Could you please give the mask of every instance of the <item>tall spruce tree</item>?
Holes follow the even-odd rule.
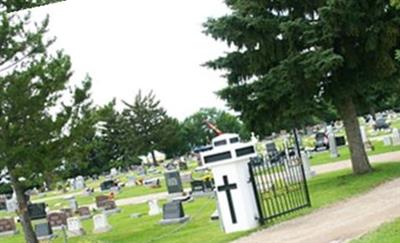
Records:
[[[25,192],[31,185],[31,181],[43,181],[45,175],[51,172],[60,165],[65,153],[73,140],[70,134],[73,115],[79,112],[81,106],[85,101],[86,88],[71,88],[70,102],[62,103],[63,98],[67,87],[67,83],[71,75],[70,69],[71,65],[70,58],[61,52],[54,54],[48,54],[47,49],[54,40],[45,38],[48,24],[48,19],[32,28],[29,16],[11,12],[36,5],[30,3],[45,3],[45,1],[0,1],[1,16],[0,23],[0,151],[0,168],[7,168],[17,198],[18,206],[17,212],[21,222],[26,242],[31,243],[38,242],[27,211],[27,199]]]
[[[394,61],[395,49],[399,46],[400,12],[390,4],[390,0],[361,1],[357,0],[305,1],[225,0],[226,5],[231,9],[231,13],[222,17],[209,19],[204,25],[206,33],[218,40],[224,41],[236,49],[215,60],[207,63],[210,68],[225,70],[229,86],[220,92],[221,97],[225,99],[232,108],[240,112],[243,119],[253,125],[268,123],[276,125],[283,124],[294,127],[301,126],[310,115],[319,115],[325,104],[332,104],[343,121],[350,149],[353,172],[357,174],[371,172],[371,167],[362,142],[357,115],[358,105],[368,103],[370,87],[383,88],[386,84],[399,80],[399,65]]]

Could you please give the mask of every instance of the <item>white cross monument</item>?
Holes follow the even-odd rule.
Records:
[[[253,187],[250,180],[250,176],[248,164],[251,157],[257,156],[254,142],[245,143],[241,143],[238,134],[224,134],[217,137],[212,140],[213,148],[212,150],[201,153],[201,159],[204,166],[211,169],[214,177],[218,202],[218,207],[220,210],[220,217],[223,228],[226,233],[248,230],[255,228],[259,225],[259,214]]]

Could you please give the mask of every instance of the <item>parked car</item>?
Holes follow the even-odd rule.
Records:
[[[374,130],[377,130],[386,129],[390,128],[390,124],[386,122],[387,121],[383,118],[378,118],[377,120],[376,118],[375,124],[373,126]]]

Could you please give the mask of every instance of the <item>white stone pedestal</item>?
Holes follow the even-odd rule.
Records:
[[[258,227],[259,223],[259,214],[253,187],[250,180],[249,165],[250,158],[256,156],[254,143],[236,143],[225,146],[217,147],[212,150],[202,153],[202,160],[207,168],[211,168],[214,178],[218,203],[218,207],[220,210],[220,217],[223,229],[227,233],[249,230]]]

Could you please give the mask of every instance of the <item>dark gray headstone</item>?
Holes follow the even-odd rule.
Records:
[[[182,218],[185,216],[183,208],[181,202],[173,201],[174,202],[170,202],[163,205],[163,219],[177,219]]]
[[[103,181],[100,185],[101,192],[102,191],[109,190],[117,184],[112,180],[105,180],[107,181]]]
[[[40,223],[35,225],[35,232],[37,237],[40,238],[45,238],[50,237],[53,233],[53,232],[49,223]]]
[[[28,213],[31,220],[42,219],[46,218],[46,207],[45,203],[36,203],[34,204],[29,204],[28,207]]]
[[[179,171],[171,171],[165,173],[165,177],[167,188],[169,194],[175,193],[179,193],[183,192],[183,188],[181,179]]]
[[[201,180],[196,180],[191,182],[191,188],[193,193],[200,193],[205,191],[205,185],[203,181]]]

